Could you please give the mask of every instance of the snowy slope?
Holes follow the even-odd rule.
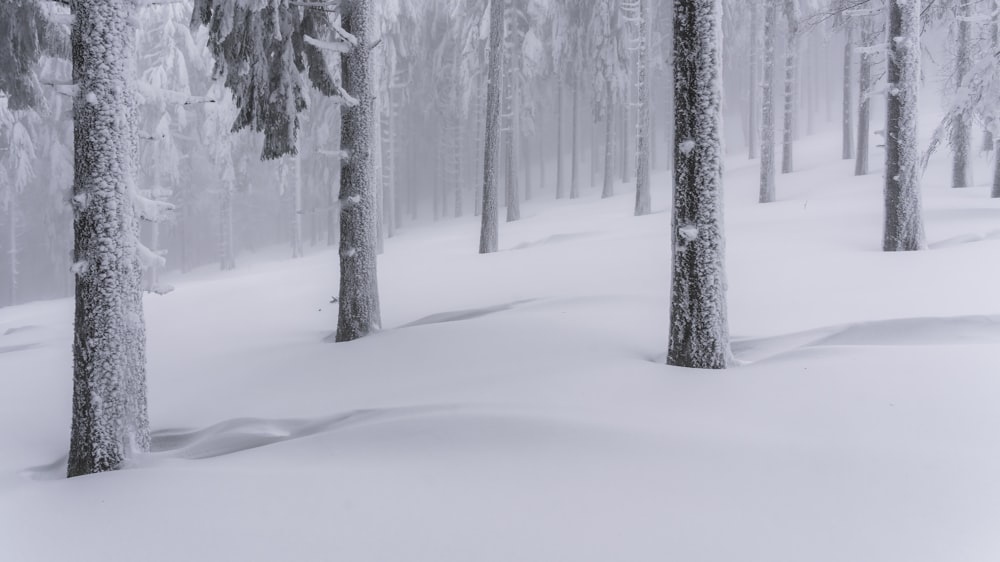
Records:
[[[837,137],[807,138],[798,149],[799,174],[778,177],[778,203],[756,205],[756,165],[733,157],[727,174],[730,319],[741,366],[721,373],[665,367],[669,260],[666,175],[656,176],[653,215],[633,219],[631,193],[601,202],[595,189],[576,202],[529,202],[520,223],[501,226],[501,253],[477,255],[478,224],[472,218],[410,228],[388,243],[380,265],[385,332],[347,345],[322,343],[335,325],[336,254],[318,251],[303,259],[254,262],[235,272],[176,279],[172,295],[148,298],[150,404],[156,452],[126,471],[62,480],[69,432],[71,302],[53,301],[0,310],[0,561],[327,561],[375,562],[652,561],[996,561],[1000,555],[1000,317],[1000,200],[989,200],[986,188],[946,189],[946,154],[935,160],[924,192],[929,252],[890,255],[880,252],[881,182],[878,173],[856,180],[849,162],[835,161]],[[984,158],[977,177],[989,178]]]

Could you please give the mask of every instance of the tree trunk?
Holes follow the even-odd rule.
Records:
[[[303,257],[304,253],[303,242],[303,186],[301,156],[297,155],[291,157],[293,161],[292,164],[292,172],[294,176],[293,185],[292,239],[291,243],[293,259]]]
[[[341,217],[339,314],[336,340],[340,342],[358,339],[380,328],[380,318],[376,256],[376,184],[374,174],[374,149],[375,101],[371,54],[372,45],[376,42],[376,23],[371,0],[356,0],[341,7],[343,28],[357,38],[358,45],[343,56],[342,64],[344,89],[360,102],[355,106],[343,108],[342,130],[344,146],[350,157],[343,168],[340,197],[342,206]]]
[[[579,86],[573,88],[572,121],[572,153],[571,164],[570,197],[572,199],[579,198],[580,194],[579,177],[579,154],[580,150],[579,141]]]
[[[504,0],[491,0],[487,97],[486,123],[482,219],[479,252],[482,254],[496,252],[498,248],[498,185],[496,177],[500,130],[501,91],[504,8]]]
[[[842,119],[842,159],[849,160],[855,157],[853,132],[853,98],[852,87],[853,65],[854,33],[854,26],[848,17],[845,26],[845,43],[843,57]]]
[[[794,141],[796,137],[797,113],[797,94],[798,62],[800,45],[798,27],[798,22],[794,20],[794,16],[790,11],[786,16],[788,28],[785,58],[786,58],[785,72],[783,148],[781,173],[786,174],[794,171]]]
[[[924,249],[924,232],[921,214],[918,124],[918,98],[921,48],[920,41],[921,13],[920,0],[889,0],[888,55],[888,82],[889,86],[887,107],[885,195],[885,223],[883,245],[884,251],[911,251]]]
[[[722,184],[722,129],[720,17],[718,0],[675,0],[674,23],[674,78],[676,135],[672,240],[673,266],[668,364],[686,367],[718,369],[725,368],[730,353],[726,310]]]
[[[757,158],[759,154],[760,128],[758,117],[759,111],[758,91],[760,79],[758,75],[760,40],[759,36],[760,18],[760,8],[758,2],[751,2],[749,82],[748,125],[749,132],[748,141],[748,158],[752,160]]]
[[[605,141],[604,172],[602,198],[608,198],[614,195],[613,161],[614,159],[614,120],[613,85],[610,79],[605,82],[606,89],[605,96],[605,122],[606,130]]]
[[[565,197],[564,149],[564,97],[562,80],[558,78],[557,91],[557,142],[556,159],[557,165],[556,176],[556,198],[561,199]]]
[[[775,52],[778,15],[778,0],[767,0],[764,27],[764,63],[763,67],[762,104],[761,161],[759,202],[768,203],[775,201],[775,128],[776,124],[774,103],[775,71]]]
[[[505,180],[506,222],[512,222],[520,219],[520,198],[518,182],[519,174],[515,141],[517,133],[517,121],[516,114],[518,110],[515,103],[514,80],[514,61],[509,38],[505,43],[503,92],[504,98],[502,111],[503,115],[503,133]]]
[[[969,167],[969,162],[971,139],[971,127],[969,111],[961,111],[956,114],[953,121],[951,131],[951,144],[953,152],[952,179],[952,188],[968,187],[972,185]],[[956,58],[954,70],[955,82],[954,86],[956,91],[964,87],[971,65],[970,27],[971,1],[957,2],[957,43]]]
[[[11,192],[7,207],[7,216],[8,236],[9,246],[7,250],[8,258],[8,271],[9,277],[8,304],[11,306],[18,304],[18,259],[19,251],[18,244],[17,217],[18,213],[17,208],[17,195],[11,188]]]
[[[224,271],[232,270],[236,268],[235,257],[233,219],[233,207],[234,187],[231,181],[225,181],[223,187],[220,200],[220,269]],[[155,289],[156,283],[154,276],[151,286]]]
[[[130,190],[135,189],[137,142],[137,101],[133,85],[135,45],[134,21],[137,9],[136,0],[72,0],[72,10],[75,15],[71,35],[74,82],[80,92],[74,99],[74,271],[76,275],[76,304],[73,341],[74,375],[72,432],[68,464],[69,477],[116,469],[135,455],[149,451],[150,444],[146,394],[145,324],[143,315],[140,261],[138,257],[139,225]]]
[[[871,56],[867,51],[862,51],[859,56],[858,111],[857,143],[855,175],[860,176],[868,174],[869,170],[870,104],[871,74]],[[875,33],[872,29],[872,23],[866,18],[862,25],[863,47],[869,47],[875,41]]]
[[[651,213],[650,160],[649,150],[650,132],[649,54],[649,15],[648,0],[638,0],[639,6],[639,47],[637,64],[638,68],[638,79],[637,84],[638,94],[637,133],[637,151],[636,196],[634,212],[635,216],[642,216]]]

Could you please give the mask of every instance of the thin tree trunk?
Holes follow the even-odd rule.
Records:
[[[580,197],[579,176],[579,154],[580,150],[579,141],[579,87],[574,87],[573,92],[572,117],[572,149],[571,168],[570,191],[570,198],[573,199]]]
[[[303,257],[304,253],[303,242],[303,187],[301,157],[300,155],[292,156],[292,172],[294,176],[293,187],[292,239],[291,242],[293,259]]]
[[[500,125],[503,34],[504,10],[504,0],[491,0],[491,4],[487,98],[485,151],[484,156],[484,177],[482,219],[479,252],[482,254],[496,252],[498,248],[498,208],[497,203],[498,187],[496,174],[500,132]]]
[[[956,114],[953,121],[951,131],[951,144],[953,152],[952,179],[952,188],[968,187],[972,185],[970,174],[969,163],[971,140],[971,128],[970,117],[967,111],[961,111]],[[964,0],[956,3],[958,21],[957,26],[957,46],[955,68],[954,72],[955,80],[954,86],[956,90],[963,88],[970,70],[971,64],[970,42],[971,38],[969,17],[971,13],[971,1]]]
[[[749,135],[748,142],[748,158],[752,160],[757,158],[759,154],[760,132],[760,126],[758,118],[759,112],[759,85],[760,79],[758,75],[760,40],[759,36],[760,18],[760,7],[758,2],[751,2],[749,83],[748,122]]]
[[[853,130],[853,92],[852,88],[854,36],[854,25],[848,17],[845,26],[845,41],[843,57],[842,119],[842,158],[847,160],[855,158]]]
[[[794,141],[796,137],[797,121],[797,94],[798,62],[800,45],[798,27],[795,14],[790,10],[786,10],[786,17],[788,24],[788,31],[786,41],[786,53],[784,105],[784,120],[782,166],[781,170],[783,174],[794,172]]]
[[[864,50],[859,54],[858,112],[857,143],[855,175],[859,176],[866,175],[869,171],[869,147],[871,68],[871,55]],[[863,43],[866,48],[875,40],[875,33],[872,29],[872,23],[866,19],[863,24]]]
[[[614,195],[613,163],[614,159],[614,118],[613,87],[611,80],[607,80],[605,84],[606,88],[605,97],[605,120],[606,130],[604,164],[604,172],[602,198],[608,198]]]
[[[564,97],[562,80],[558,78],[557,87],[557,142],[556,159],[557,163],[556,178],[556,198],[561,199],[566,197],[565,188],[564,157],[565,148],[564,147]]]
[[[380,328],[380,317],[376,257],[376,188],[374,162],[374,142],[375,98],[370,45],[376,41],[376,20],[371,0],[357,0],[341,7],[342,27],[357,38],[358,45],[343,56],[342,66],[344,89],[360,102],[356,106],[344,108],[342,128],[344,147],[351,156],[343,167],[340,197],[342,205],[341,217],[339,314],[336,340],[340,342],[358,339]]]
[[[775,128],[776,124],[774,103],[776,40],[778,11],[777,0],[767,0],[764,27],[764,55],[762,97],[762,120],[760,185],[759,202],[767,203],[775,201]]]
[[[638,70],[637,94],[639,99],[637,118],[637,151],[636,196],[634,212],[635,216],[642,216],[651,213],[650,160],[649,150],[650,122],[649,60],[649,13],[648,0],[638,0],[639,6],[639,54],[637,62]]]

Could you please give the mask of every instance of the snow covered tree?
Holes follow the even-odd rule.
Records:
[[[766,0],[764,20],[763,74],[761,87],[762,95],[762,117],[759,202],[768,203],[775,201],[775,137],[776,117],[774,104],[775,100],[775,79],[776,37],[778,30],[778,0]]]
[[[968,187],[972,185],[969,163],[971,148],[971,114],[966,111],[952,112],[951,134],[949,139],[952,150],[952,178],[951,183],[953,188]],[[954,90],[959,93],[964,88],[972,66],[971,24],[972,4],[971,0],[957,0],[954,4],[954,11],[956,46],[953,73]]]
[[[376,182],[374,166],[375,144],[373,136],[376,122],[372,49],[375,45],[377,24],[372,0],[353,0],[340,5],[343,29],[353,47],[342,56],[343,88],[355,98],[343,108],[342,127],[343,149],[348,155],[342,170],[340,198],[342,206],[340,251],[341,273],[338,325],[336,340],[342,342],[357,339],[379,329],[381,325],[376,264]]]
[[[497,163],[499,155],[501,95],[502,91],[502,70],[505,0],[490,0],[490,17],[488,73],[485,140],[484,155],[484,175],[482,197],[481,230],[479,252],[484,254],[498,251],[498,196]]]
[[[637,127],[637,150],[636,197],[634,213],[637,217],[651,213],[650,158],[651,121],[650,116],[651,103],[650,98],[650,66],[649,62],[650,40],[649,24],[651,17],[649,13],[649,0],[635,0],[637,4],[638,42],[637,61],[638,71],[637,86],[638,104]]]
[[[886,142],[885,202],[885,223],[883,245],[884,251],[908,251],[924,249],[924,232],[921,214],[919,154],[917,130],[918,122],[918,92],[920,76],[920,26],[921,0],[889,0],[887,48],[888,56],[888,88]]]
[[[784,0],[784,14],[787,26],[785,57],[786,62],[785,69],[784,118],[782,168],[782,173],[790,173],[794,171],[794,142],[796,133],[797,89],[800,42],[800,28],[801,10],[798,0]]]
[[[875,17],[881,13],[881,6],[876,6],[849,12],[850,16],[858,19],[862,44],[859,50],[858,81],[858,124],[856,129],[857,135],[855,169],[855,175],[860,176],[868,174],[869,170],[869,156],[871,109],[871,99],[873,87],[873,66],[875,62],[876,53],[879,48],[878,38],[881,34],[879,27],[875,23]]]
[[[594,28],[596,68],[594,90],[598,94],[596,112],[602,116],[605,122],[604,170],[602,198],[612,197],[614,190],[614,167],[616,127],[615,116],[624,100],[628,77],[625,56],[623,13],[618,1],[599,2],[595,14]]]
[[[722,197],[723,165],[722,134],[720,4],[718,0],[674,0],[674,42],[675,158],[672,236],[673,266],[668,363],[677,366],[718,369],[725,368],[730,354],[725,294],[723,201]]]
[[[73,420],[67,475],[74,476],[115,469],[138,453],[147,451],[150,443],[146,403],[145,340],[141,286],[142,258],[153,259],[138,242],[139,215],[154,218],[157,208],[140,198],[136,184],[137,102],[134,83],[136,0],[72,0],[74,19],[72,31],[73,75],[77,93],[74,103],[75,149],[75,174],[73,192],[75,215],[74,271],[76,275],[76,305],[73,346],[74,360]]]
[[[842,158],[846,160],[854,159],[855,155],[853,132],[853,63],[855,27],[850,18],[843,18],[844,40],[843,69],[843,85],[841,119],[842,123]]]

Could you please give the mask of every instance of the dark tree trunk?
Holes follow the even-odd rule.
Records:
[[[912,251],[924,248],[924,232],[921,215],[919,153],[917,132],[918,118],[918,92],[920,76],[920,0],[889,0],[888,45],[888,82],[886,140],[885,205],[885,222],[883,246],[884,251]]]
[[[371,54],[372,45],[376,40],[375,19],[371,0],[356,0],[342,7],[342,27],[357,38],[358,44],[342,57],[344,89],[359,101],[358,105],[343,108],[342,133],[344,147],[349,156],[342,172],[340,199],[342,208],[341,214],[339,317],[336,338],[338,342],[350,341],[363,337],[380,328],[380,316],[376,259],[377,183],[375,178],[374,161],[375,101]]]
[[[725,368],[730,354],[726,313],[722,184],[722,162],[721,59],[719,3],[715,0],[675,0],[674,23],[674,85],[676,131],[672,244],[673,266],[668,364],[687,367],[719,369]]]
[[[74,0],[71,7],[75,15],[71,36],[74,81],[80,93],[74,100],[74,203],[75,219],[74,268],[76,275],[76,302],[73,345],[74,377],[72,432],[68,464],[69,477],[116,469],[134,455],[148,451],[150,443],[147,412],[145,337],[141,287],[141,266],[138,256],[139,223],[132,199],[135,186],[137,142],[137,101],[132,85],[136,0]]]

